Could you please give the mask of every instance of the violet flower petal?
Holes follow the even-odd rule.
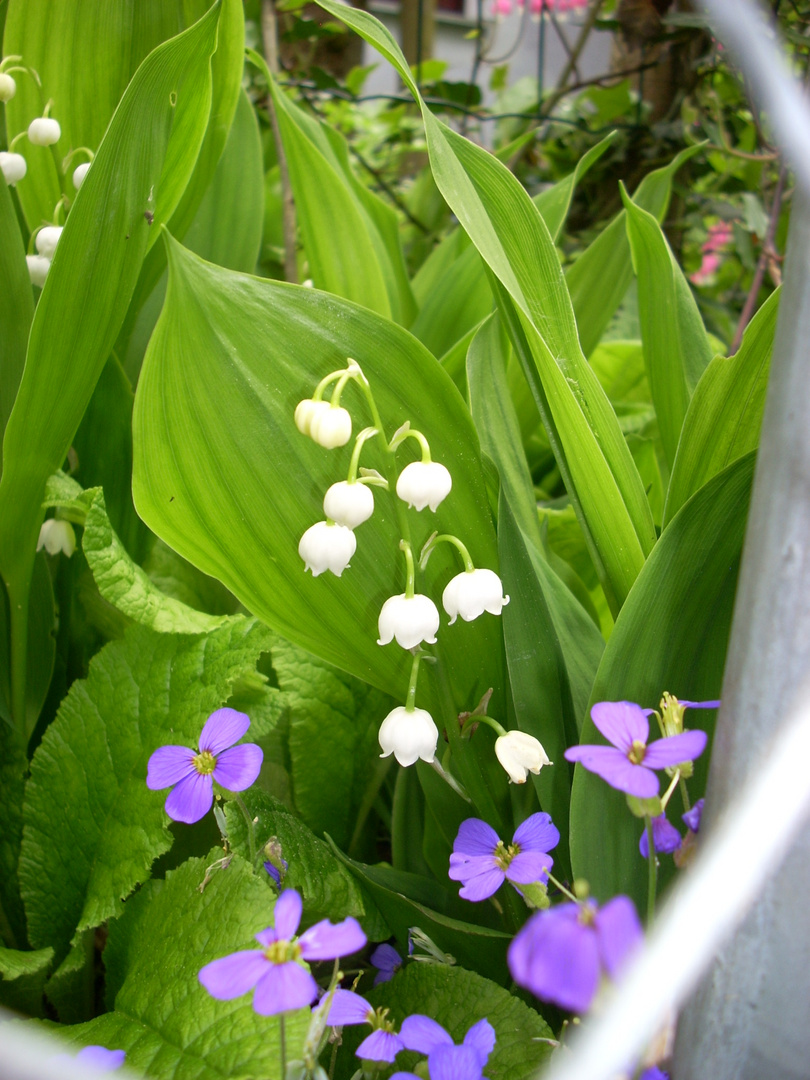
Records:
[[[645,767],[653,769],[660,769],[677,765],[686,761],[692,761],[701,755],[706,746],[708,738],[705,732],[699,729],[695,729],[654,741],[647,748],[643,763]]]
[[[682,819],[689,829],[695,833],[699,833],[704,804],[704,800],[702,797],[693,805],[691,809],[682,815]]]
[[[701,702],[683,701],[679,700],[680,705],[691,708],[699,708],[712,709],[719,708],[721,704],[720,700],[709,701]]]
[[[495,851],[500,839],[494,829],[481,819],[469,818],[462,822],[453,846],[453,852],[466,854],[471,856],[491,854]]]
[[[242,738],[250,726],[250,720],[247,715],[230,708],[221,708],[210,715],[201,732],[199,743],[200,750],[206,750],[215,756],[219,755],[223,750],[232,746]]]
[[[175,821],[192,824],[202,819],[211,808],[213,801],[213,782],[210,774],[199,774],[196,770],[183,779],[170,791],[165,803],[166,813]]]
[[[612,747],[586,745],[567,749],[564,756],[570,761],[578,761],[588,770],[598,775],[616,789],[641,798],[649,798],[658,794],[660,788],[658,777],[649,769],[644,766],[632,764],[623,752]]]
[[[550,855],[537,851],[526,851],[518,854],[510,863],[505,872],[506,879],[512,882],[520,884],[528,884],[541,881],[545,883],[547,879],[547,872],[553,865],[553,859]]]
[[[401,1038],[394,1033],[379,1029],[372,1032],[361,1042],[356,1051],[356,1056],[362,1059],[389,1063],[393,1063],[397,1054],[404,1048]]]
[[[248,743],[233,747],[224,751],[218,756],[212,778],[220,785],[228,790],[237,792],[242,791],[252,786],[259,774],[263,759],[263,752],[260,747],[255,744]]]
[[[494,869],[499,869],[499,865],[494,855],[483,855],[469,856],[459,853],[451,853],[449,860],[449,866],[448,875],[451,880],[464,881],[478,875],[486,873]]]
[[[279,937],[274,928],[270,927],[254,935],[256,941],[266,948],[275,943],[279,938]]]
[[[549,814],[538,812],[526,819],[516,830],[513,839],[513,843],[519,846],[522,852],[529,851],[547,852],[553,849],[559,843],[560,837],[559,831],[553,823]]]
[[[494,895],[504,882],[506,874],[501,868],[494,868],[484,873],[478,874],[467,879],[459,892],[459,897],[472,902],[480,902]]]
[[[670,854],[681,846],[681,836],[678,830],[668,820],[664,814],[652,819],[653,838],[655,851],[664,854]],[[646,826],[639,841],[639,848],[641,855],[645,858],[649,858],[649,844]]]
[[[323,920],[308,929],[299,939],[299,945],[305,960],[330,960],[352,954],[365,946],[367,939],[358,922],[353,917],[349,917],[334,925],[328,920]]]
[[[487,1018],[482,1018],[468,1030],[463,1039],[463,1045],[474,1049],[478,1055],[481,1062],[481,1068],[485,1066],[496,1041],[495,1030]]]
[[[434,1020],[422,1014],[413,1014],[404,1020],[400,1029],[400,1037],[405,1048],[428,1055],[438,1047],[447,1045],[452,1046],[453,1040],[446,1030]]]
[[[102,1046],[90,1045],[81,1049],[73,1060],[83,1066],[96,1072],[105,1072],[117,1069],[123,1064],[126,1055],[123,1049],[110,1050]]]
[[[242,995],[253,989],[261,978],[269,969],[270,963],[260,950],[243,950],[206,964],[198,973],[198,979],[205,989],[218,1000],[229,1000]]]
[[[308,1006],[318,997],[318,986],[311,974],[294,961],[272,965],[259,981],[254,992],[253,1003],[253,1010],[261,1015],[267,1016],[294,1010]]]
[[[636,703],[625,701],[616,702],[599,702],[591,708],[591,717],[595,725],[602,735],[626,754],[630,751],[633,741],[639,741],[646,744],[649,734],[648,710],[644,710]]]
[[[369,1022],[369,1016],[373,1013],[373,1009],[363,997],[349,990],[339,988],[334,991],[326,1023],[330,1026],[342,1026],[359,1024]]]
[[[276,940],[290,940],[295,934],[299,925],[303,908],[301,896],[293,889],[286,889],[279,896],[275,904],[273,915]]]
[[[472,1047],[451,1045],[439,1047],[430,1054],[428,1062],[429,1072],[431,1080],[482,1080],[482,1071],[483,1065],[476,1051]]]
[[[390,1076],[389,1080],[421,1080],[416,1074],[409,1072],[397,1071]]]
[[[589,1008],[598,987],[600,972],[600,965],[597,938],[593,928],[579,922],[579,906],[573,903],[560,905],[534,914],[510,943],[507,956],[510,972],[518,984],[532,991],[538,998],[555,1003],[576,1013],[584,1013]]]
[[[396,949],[388,943],[381,943],[372,953],[370,957],[370,963],[379,969],[374,981],[374,985],[390,980],[393,976],[395,971],[402,965],[402,959]]]
[[[628,896],[619,895],[607,902],[595,915],[596,936],[603,965],[612,978],[617,978],[630,955],[643,942],[643,930],[633,902]]]
[[[176,784],[189,775],[196,771],[193,761],[194,751],[185,747],[171,745],[158,748],[149,758],[147,769],[147,787],[152,790],[159,790]]]

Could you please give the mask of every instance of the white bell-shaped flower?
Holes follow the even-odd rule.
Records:
[[[32,284],[43,287],[50,267],[50,260],[44,256],[38,255],[27,255],[26,258],[29,274]]]
[[[2,170],[6,183],[10,186],[14,185],[26,175],[27,169],[26,159],[21,154],[3,151],[0,154],[0,170]]]
[[[56,226],[45,226],[36,234],[35,243],[38,254],[52,260],[57,245],[64,227]]]
[[[316,577],[327,569],[339,577],[347,567],[356,550],[356,539],[351,529],[339,524],[331,524],[324,521],[317,523],[306,530],[299,543],[298,551],[305,564],[305,569],[311,570],[313,577]]]
[[[16,82],[12,76],[6,73],[0,73],[0,102],[6,103],[14,97],[16,93]]]
[[[427,505],[434,512],[443,499],[449,494],[452,486],[451,474],[445,466],[439,463],[415,461],[406,466],[399,475],[396,487],[397,495],[410,506],[420,511]]]
[[[347,410],[339,406],[335,407],[330,405],[327,409],[318,411],[311,420],[309,434],[314,441],[324,448],[331,449],[345,445],[351,437],[352,427],[351,416]]]
[[[49,519],[44,521],[41,527],[36,550],[40,550],[44,547],[48,554],[55,555],[61,551],[69,558],[76,549],[76,539],[74,530],[70,522],[59,519]]]
[[[430,714],[424,709],[415,708],[409,711],[402,705],[391,711],[381,724],[378,737],[383,752],[380,757],[388,757],[393,753],[400,765],[409,766],[419,758],[429,763],[434,761],[438,739],[438,730]]]
[[[543,766],[552,764],[540,742],[529,734],[516,730],[512,730],[495,740],[495,751],[500,763],[508,774],[512,783],[525,784],[528,772],[538,774]]]
[[[499,616],[502,609],[509,601],[509,597],[504,595],[501,579],[492,570],[480,568],[469,571],[463,571],[450,580],[442,593],[442,603],[446,612],[450,617],[450,624],[454,623],[459,615],[466,622],[472,621],[486,611]]]
[[[28,137],[31,143],[38,146],[49,146],[58,142],[61,136],[61,129],[58,121],[50,117],[38,117],[31,121],[28,130]]]
[[[374,509],[374,501],[372,491],[367,485],[357,482],[340,481],[330,486],[325,495],[323,503],[325,516],[352,530],[370,518]]]
[[[297,428],[300,432],[308,437],[311,433],[311,425],[314,418],[319,412],[329,409],[329,403],[324,401],[316,401],[312,399],[304,399],[297,404],[294,417]]]
[[[86,162],[77,166],[72,175],[72,181],[75,189],[78,190],[83,182],[90,168],[90,162]]]
[[[379,645],[384,645],[395,639],[402,648],[411,649],[422,642],[435,643],[440,622],[438,609],[430,598],[422,594],[416,594],[412,598],[402,594],[385,600],[378,619]]]

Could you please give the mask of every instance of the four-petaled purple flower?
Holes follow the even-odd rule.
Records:
[[[350,917],[335,925],[323,919],[299,937],[295,936],[302,914],[302,899],[295,890],[288,889],[281,893],[274,907],[274,926],[255,935],[257,941],[263,946],[262,950],[243,950],[205,965],[199,972],[199,980],[212,996],[220,1000],[229,1000],[242,995],[254,988],[253,1009],[261,1015],[273,1015],[307,1006],[317,998],[318,986],[304,962],[335,959],[355,952],[366,944],[366,937],[356,920]]]
[[[681,834],[668,820],[665,813],[651,819],[655,852],[669,854],[677,850],[681,845]],[[649,858],[649,842],[646,827],[639,840],[639,850],[644,858]]]
[[[186,747],[172,745],[160,747],[151,756],[148,763],[147,786],[154,791],[172,786],[165,804],[166,813],[174,820],[190,824],[197,822],[210,810],[213,802],[213,780],[229,791],[241,791],[250,787],[258,776],[263,758],[263,751],[255,744],[234,745],[246,732],[250,725],[249,716],[230,708],[221,708],[210,715],[202,730],[197,752]]]
[[[378,970],[374,980],[375,986],[382,982],[390,981],[398,968],[402,965],[403,961],[396,949],[388,943],[379,944],[370,957],[370,961]]]
[[[552,1002],[575,1013],[584,1013],[591,1005],[603,972],[615,979],[630,954],[641,943],[643,932],[633,903],[627,896],[617,896],[599,909],[593,902],[564,904],[535,913],[512,940],[508,952],[508,963],[511,974],[517,984],[530,990],[540,999]]]
[[[405,1048],[403,1041],[394,1031],[394,1023],[388,1019],[388,1009],[375,1009],[361,996],[351,991],[338,988],[334,992],[326,1024],[335,1027],[367,1023],[374,1029],[361,1043],[356,1051],[356,1056],[364,1060],[393,1063],[398,1052]]]
[[[538,812],[526,819],[516,831],[508,848],[489,825],[481,819],[469,818],[461,824],[450,859],[449,878],[463,883],[459,896],[472,901],[482,901],[493,895],[506,879],[515,886],[547,881],[547,873],[553,865],[553,859],[547,852],[558,844],[561,835],[547,813]]]
[[[673,767],[696,758],[704,751],[707,741],[707,734],[700,730],[692,730],[657,740],[648,745],[649,729],[648,716],[654,711],[644,709],[632,702],[599,702],[592,707],[591,716],[596,727],[613,745],[582,745],[568,749],[564,754],[567,760],[581,763],[584,767],[600,776],[616,789],[642,799],[655,797],[659,791],[659,780],[654,770]]]
[[[428,1069],[431,1080],[482,1080],[483,1071],[496,1040],[494,1029],[487,1019],[480,1020],[467,1031],[461,1045],[456,1045],[447,1031],[439,1024],[427,1016],[416,1014],[405,1019],[401,1025],[400,1036],[405,1048],[428,1055]],[[391,1080],[413,1080],[416,1074],[399,1072],[392,1075]]]

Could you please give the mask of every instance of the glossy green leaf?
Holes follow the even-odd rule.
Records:
[[[158,634],[136,626],[121,640],[108,645],[92,660],[87,680],[75,681],[34,756],[26,791],[25,814],[26,829],[19,870],[31,944],[36,947],[53,946],[59,961],[82,932],[121,915],[124,900],[148,874],[152,861],[172,845],[163,805],[166,793],[149,791],[145,782],[148,757],[157,747],[166,743],[195,746],[206,717],[228,699],[235,679],[254,670],[258,656],[269,647],[269,633],[254,620],[241,619],[206,635],[187,636]]]
[[[566,221],[575,189],[582,178],[615,141],[618,136],[618,131],[613,131],[588,150],[578,161],[573,171],[561,180],[534,197],[533,201],[540,212],[552,237],[556,241]]]
[[[4,177],[0,177],[0,236],[4,237],[0,249],[0,325],[3,329],[0,339],[0,473],[2,473],[2,439],[22,376],[30,327],[34,311],[31,283],[25,260],[25,251],[10,192]]]
[[[739,351],[729,358],[718,356],[714,358],[698,384],[687,412],[667,494],[665,524],[669,522],[686,500],[726,466],[757,447],[764,408],[780,295],[776,290],[763,305],[747,327]]]
[[[720,694],[755,455],[748,454],[711,479],[679,511],[661,537],[624,606],[604,652],[590,702],[628,700],[655,709],[665,690],[684,700],[713,700]],[[628,812],[625,796],[593,774],[576,765],[571,806],[571,852],[575,876],[587,879],[596,898],[602,902],[618,893],[630,893],[640,908],[646,897],[647,864],[638,851],[641,823]],[[695,764],[695,776],[688,784],[692,801],[703,794],[709,757],[708,749]],[[687,714],[687,725],[713,731],[714,714],[696,710]],[[583,724],[581,741],[586,744],[603,742],[590,718]],[[671,861],[661,860],[663,881],[671,875]]]
[[[49,948],[33,951],[22,951],[0,947],[0,1003],[3,1007],[36,1016],[41,1015],[43,986],[49,970],[53,956],[53,950]]]
[[[674,459],[683,423],[691,396],[712,355],[705,328],[689,285],[672,252],[660,226],[654,216],[636,205],[620,184],[626,215],[626,225],[638,287],[639,311],[645,364],[663,446],[670,467]]]

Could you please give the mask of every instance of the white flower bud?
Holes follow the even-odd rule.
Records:
[[[434,513],[439,504],[450,492],[452,485],[452,478],[446,467],[436,462],[424,463],[416,460],[405,467],[398,478],[396,487],[397,495],[410,506],[420,511],[427,505]]]
[[[540,742],[530,735],[518,730],[512,730],[495,740],[495,751],[500,763],[509,775],[511,782],[520,784],[525,783],[528,771],[538,775],[542,766],[551,764]]]
[[[499,616],[502,609],[509,601],[509,597],[504,595],[501,579],[492,570],[481,568],[470,571],[463,571],[450,580],[442,593],[442,604],[447,614],[451,616],[450,624],[454,623],[458,615],[466,622],[473,620],[486,611]]]
[[[12,152],[1,151],[0,154],[0,169],[3,173],[7,184],[10,186],[14,185],[25,176],[27,169],[27,164],[25,159],[22,155]]]
[[[26,258],[29,274],[33,284],[43,288],[50,266],[50,260],[44,256],[36,255],[27,255]]]
[[[401,766],[409,766],[419,758],[429,763],[434,760],[438,738],[438,730],[431,716],[426,710],[415,708],[409,712],[403,705],[391,711],[381,725],[378,737],[383,752],[380,757],[388,757],[393,753]]]
[[[59,519],[49,519],[44,521],[41,527],[36,550],[40,550],[44,547],[48,554],[55,555],[62,551],[68,558],[72,555],[76,547],[75,533],[70,522]]]
[[[16,95],[16,83],[14,79],[11,75],[4,73],[0,73],[0,102],[6,103]]]
[[[374,501],[372,491],[367,485],[357,482],[341,481],[330,486],[324,497],[323,506],[326,517],[352,530],[370,518],[374,509]]]
[[[320,401],[316,401],[312,399],[304,399],[297,404],[295,412],[295,422],[298,429],[301,433],[307,436],[311,435],[311,424],[313,419],[319,412],[329,408],[330,406],[328,402]]]
[[[378,619],[379,645],[385,645],[395,638],[399,645],[406,649],[412,648],[424,641],[431,644],[436,642],[436,633],[439,627],[439,612],[432,600],[425,595],[417,594],[409,598],[404,593],[385,600]]]
[[[85,162],[76,167],[72,176],[72,180],[74,187],[78,190],[85,178],[90,167],[91,162]]]
[[[313,440],[324,448],[331,449],[345,445],[351,437],[352,427],[351,417],[348,411],[340,406],[334,407],[330,406],[325,410],[320,410],[312,417],[309,434]]]
[[[40,231],[36,234],[35,243],[38,254],[52,260],[58,242],[60,238],[63,228],[58,226],[47,226],[39,230]]]
[[[39,117],[31,121],[28,130],[28,137],[31,143],[38,146],[49,146],[58,142],[61,136],[61,129],[58,121],[50,117]]]
[[[299,543],[298,551],[305,564],[305,569],[311,570],[314,578],[329,568],[339,578],[356,551],[356,539],[351,529],[339,524],[330,524],[324,521],[317,523],[306,530]]]

